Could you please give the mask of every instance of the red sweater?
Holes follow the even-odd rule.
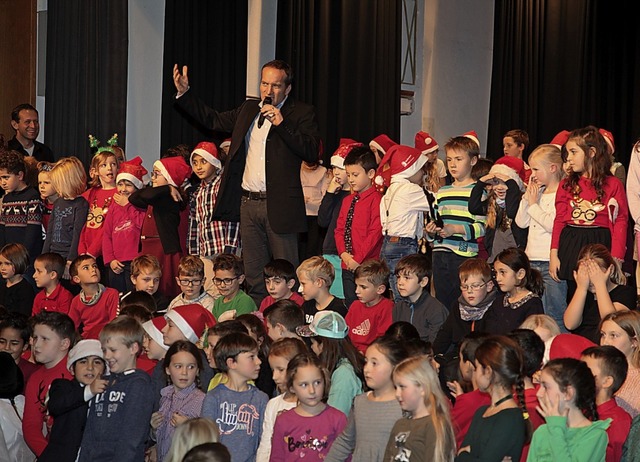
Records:
[[[491,401],[490,395],[479,390],[475,390],[458,396],[454,405],[451,411],[451,416],[456,438],[457,447],[460,448],[463,441],[469,428],[474,415],[480,407],[490,405]]]
[[[384,296],[378,303],[370,307],[368,307],[359,300],[355,300],[351,305],[346,315],[345,320],[349,328],[348,335],[354,345],[360,352],[365,353],[368,346],[378,337],[383,335],[392,323],[392,313],[394,302]]]
[[[118,291],[112,288],[105,288],[103,292],[96,303],[92,305],[88,305],[83,302],[81,298],[82,293],[73,298],[70,309],[68,314],[74,322],[77,329],[82,325],[82,339],[98,339],[101,329],[110,321],[116,318],[119,304],[119,296]]]
[[[372,187],[360,194],[360,198],[355,206],[351,226],[352,248],[352,256],[356,262],[361,263],[368,259],[379,259],[383,238],[380,217],[380,204],[382,195]],[[345,240],[345,231],[347,215],[354,196],[350,195],[343,199],[340,211],[338,216],[334,233],[337,251],[339,256],[346,251]],[[342,268],[346,268],[343,261]]]
[[[73,295],[69,291],[60,284],[58,284],[54,291],[48,296],[45,289],[42,290],[35,295],[32,312],[32,315],[36,315],[42,311],[48,311],[59,312],[68,315],[73,297]]]
[[[104,228],[103,224],[112,201],[113,195],[117,192],[117,188],[105,190],[100,187],[93,187],[84,192],[82,196],[86,199],[89,204],[89,210],[86,223],[82,229],[79,240],[78,249],[78,255],[87,253],[97,258],[102,256],[102,237]]]
[[[258,310],[262,313],[270,306],[276,302],[276,301],[271,295],[267,295],[262,301]],[[301,307],[304,302],[304,298],[298,293],[292,292],[288,299],[294,302]]]
[[[611,233],[611,253],[614,258],[625,259],[626,248],[628,217],[629,213],[625,190],[620,180],[613,176],[608,176],[603,184],[604,195],[601,202],[594,203],[597,195],[589,179],[581,177],[577,185],[582,189],[578,200],[574,199],[572,192],[565,189],[566,179],[562,180],[557,190],[555,202],[556,208],[556,215],[553,227],[551,249],[559,249],[561,231],[565,226],[598,227],[608,228]]]
[[[41,367],[32,374],[26,386],[25,393],[25,403],[22,426],[25,441],[34,453],[39,457],[49,442],[47,438],[43,433],[43,423],[46,423],[47,435],[49,434],[53,423],[53,418],[47,415],[45,401],[49,388],[53,380],[60,378],[73,379],[73,377],[66,366],[67,360],[66,354],[55,366],[51,368]]]
[[[630,430],[632,420],[630,415],[622,408],[617,404],[614,398],[613,398],[597,406],[597,411],[600,421],[611,417],[612,421],[606,432],[608,436],[608,442],[606,452],[606,462],[616,462],[621,461],[623,445]]]

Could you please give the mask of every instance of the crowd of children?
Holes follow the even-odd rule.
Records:
[[[546,460],[632,461],[640,457],[640,313],[636,308],[638,294],[622,270],[627,246],[629,216],[640,216],[640,142],[634,148],[626,187],[612,172],[612,133],[592,126],[559,133],[550,143],[537,146],[528,157],[529,137],[523,130],[511,130],[504,135],[504,156],[492,162],[480,158],[480,143],[474,131],[450,138],[444,146],[446,162],[438,158],[439,144],[426,131],[416,134],[414,146],[401,146],[382,134],[367,144],[342,138],[328,168],[302,166],[310,227],[298,266],[279,258],[263,267],[265,298],[256,301],[247,293],[239,223],[216,220],[214,212],[226,156],[212,141],[166,152],[148,172],[139,157],[126,160],[114,137],[103,147],[91,136],[95,154],[87,168],[74,156],[35,166],[16,152],[0,149],[0,184],[4,192],[0,212],[0,411],[0,460],[65,460],[180,461],[194,460],[271,461],[318,460],[390,461]]]

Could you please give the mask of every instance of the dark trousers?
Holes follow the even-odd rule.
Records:
[[[254,200],[246,197],[242,197],[241,208],[240,232],[242,241],[242,253],[247,285],[247,292],[259,307],[262,300],[267,294],[263,273],[264,266],[273,259],[286,259],[296,267],[299,263],[298,254],[298,233],[280,234],[272,230],[268,220],[267,211],[267,199]]]
[[[453,302],[461,296],[459,273],[459,266],[467,259],[449,251],[433,251],[433,280],[435,287],[436,298],[449,310]]]
[[[342,273],[343,288],[344,294],[345,304],[348,310],[351,305],[357,298],[355,291],[356,288],[354,272],[343,268]]]

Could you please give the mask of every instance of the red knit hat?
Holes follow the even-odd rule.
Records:
[[[144,187],[145,181],[144,177],[149,173],[142,165],[142,159],[138,156],[137,156],[129,161],[125,161],[120,164],[118,173],[116,177],[116,183],[123,179],[132,183],[137,189],[141,189]]]
[[[164,316],[157,316],[146,322],[142,324],[142,326],[147,334],[151,338],[159,345],[165,350],[168,350],[168,346],[164,344],[162,330],[167,324],[167,322]]]
[[[427,161],[427,157],[419,150],[410,146],[400,145],[395,145],[390,148],[381,161],[377,171],[375,182],[378,186],[389,187],[392,177],[403,178],[409,178],[419,171]]]
[[[191,175],[192,171],[191,167],[186,162],[182,156],[177,156],[173,157],[165,157],[154,162],[154,168],[157,168],[170,185],[177,187],[181,186],[187,179]]]
[[[200,304],[188,304],[175,307],[166,313],[165,317],[174,323],[188,340],[195,343],[201,338],[206,330],[216,324],[215,316]]]
[[[495,161],[490,170],[490,174],[500,173],[507,176],[515,181],[523,192],[524,190],[526,175],[523,160],[516,157],[504,156]]]
[[[344,161],[348,154],[356,147],[361,147],[364,145],[351,139],[347,138],[341,138],[340,143],[338,147],[334,153],[331,158],[331,166],[339,168],[344,170]]]
[[[433,137],[426,132],[420,130],[415,136],[415,148],[421,151],[425,155],[433,152],[439,149],[439,145]]]
[[[218,169],[222,169],[222,165],[219,156],[218,149],[214,143],[210,142],[200,142],[194,149],[191,154],[190,159],[191,164],[193,164],[193,156],[197,154]]]
[[[560,150],[568,140],[570,133],[568,130],[563,130],[554,136],[555,137],[551,140],[550,144],[557,146]]]
[[[605,129],[601,128],[599,130],[600,133],[604,138],[607,144],[609,151],[610,155],[614,153],[615,151],[615,147],[614,138],[611,132]]]
[[[477,133],[473,130],[466,132],[460,136],[466,137],[470,139],[475,142],[478,146],[478,150],[480,148],[480,144],[479,139]]]
[[[397,145],[397,143],[392,140],[385,134],[380,134],[370,141],[369,146],[376,149],[377,151],[381,152],[381,157],[383,157],[392,146]]]

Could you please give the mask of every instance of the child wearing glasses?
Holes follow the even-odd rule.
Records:
[[[172,300],[169,305],[168,310],[170,310],[177,306],[189,304],[199,304],[213,313],[215,299],[204,289],[204,284],[206,280],[204,263],[198,256],[192,255],[188,255],[181,258],[178,268],[178,275],[175,279],[182,292]]]
[[[213,313],[218,323],[228,319],[233,319],[239,315],[254,312],[257,308],[253,299],[240,289],[245,279],[242,260],[238,257],[232,254],[220,254],[213,260],[214,282],[218,290],[220,297],[214,301]]]
[[[433,344],[433,350],[436,355],[453,355],[458,352],[460,343],[470,332],[483,330],[482,319],[497,296],[497,291],[492,276],[492,269],[485,259],[479,258],[469,258],[462,263],[459,268],[459,275],[461,295],[452,305],[448,317],[440,329]]]

